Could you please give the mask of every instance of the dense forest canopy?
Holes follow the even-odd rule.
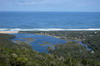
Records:
[[[90,47],[96,47],[92,49],[95,49],[95,53],[91,53],[91,52],[86,50],[83,46],[81,46],[74,42],[68,42],[67,44],[61,45],[56,45],[55,48],[56,46],[55,50],[53,50],[50,48],[48,48],[48,49],[50,53],[46,54],[44,53],[40,53],[36,51],[34,51],[31,47],[31,46],[24,42],[17,43],[13,43],[10,39],[12,39],[16,37],[13,35],[4,34],[0,34],[0,66],[100,66],[100,52],[99,52],[100,50],[98,49],[99,43],[95,45],[97,46],[91,46],[93,44],[90,42],[94,42],[92,40],[94,40],[95,39],[94,44],[95,42],[96,44],[96,39],[99,39],[98,36],[100,35],[96,36],[95,36],[91,38],[87,40],[83,41],[85,42],[89,42],[88,41],[91,43]],[[95,38],[93,39],[92,38],[93,38]],[[98,43],[98,40],[97,41]]]

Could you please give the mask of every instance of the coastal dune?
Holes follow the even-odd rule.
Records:
[[[18,33],[20,31],[0,31],[0,33],[8,34],[13,33]]]

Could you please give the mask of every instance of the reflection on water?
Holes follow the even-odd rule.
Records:
[[[62,39],[59,39],[54,37],[41,35],[32,34],[26,33],[19,33],[15,34],[12,35],[16,35],[16,38],[12,39],[13,41],[17,40],[18,41],[22,41],[26,42],[31,45],[33,49],[39,52],[43,52],[48,53],[48,47],[51,47],[53,50],[55,48],[54,45],[63,44],[67,43],[67,41]],[[87,50],[91,51],[91,48],[90,48],[85,44],[80,41],[73,40],[69,40],[69,41],[73,41],[78,43],[83,46],[86,47]]]
[[[14,40],[25,41],[28,42],[28,44],[30,44],[32,46],[33,49],[39,52],[46,52],[47,53],[49,51],[46,49],[51,46],[53,47],[53,45],[57,45],[57,44],[64,44],[67,43],[66,40],[58,39],[59,38],[51,37],[52,36],[36,35],[36,34],[28,34],[28,33],[18,33],[18,34],[13,34],[13,35],[16,35],[16,38],[12,39],[14,41]],[[32,38],[32,39],[29,38]],[[33,39],[33,40],[32,40]]]

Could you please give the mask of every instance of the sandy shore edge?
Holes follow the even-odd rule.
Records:
[[[7,34],[14,33],[18,33],[20,31],[0,31],[0,33]]]

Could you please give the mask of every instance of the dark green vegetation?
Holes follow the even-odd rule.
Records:
[[[99,50],[100,52],[99,46],[100,48],[100,43],[98,42],[100,38],[99,35],[100,37],[100,32],[71,32],[70,31],[68,32],[60,31],[62,32],[58,32],[54,31],[56,32],[37,32],[35,33],[48,35],[55,36],[61,38],[66,39],[81,40],[82,41],[88,45],[89,43],[89,45],[94,51],[94,53],[90,53],[92,52],[86,50],[86,48],[82,46],[77,43],[69,41],[68,44],[60,45],[56,45],[55,48],[56,46],[55,50],[50,49],[52,48],[47,48],[49,49],[51,53],[46,54],[42,53],[39,53],[33,50],[30,46],[31,45],[29,45],[24,42],[13,43],[13,42],[9,40],[16,37],[12,35],[0,34],[0,66],[100,66],[100,55],[98,54],[100,54]],[[33,33],[35,32],[30,32]],[[93,44],[95,43],[96,45]],[[95,46],[92,46],[93,45]]]
[[[58,56],[67,57],[71,57],[75,59],[80,59],[78,58],[85,59],[90,59],[88,60],[92,59],[90,60],[100,61],[100,52],[95,52],[89,51],[84,47],[77,43],[73,42],[69,41],[71,42],[67,42],[69,43],[63,45],[61,44],[62,45],[57,45],[55,46],[55,50],[53,50],[49,48],[50,53]]]

